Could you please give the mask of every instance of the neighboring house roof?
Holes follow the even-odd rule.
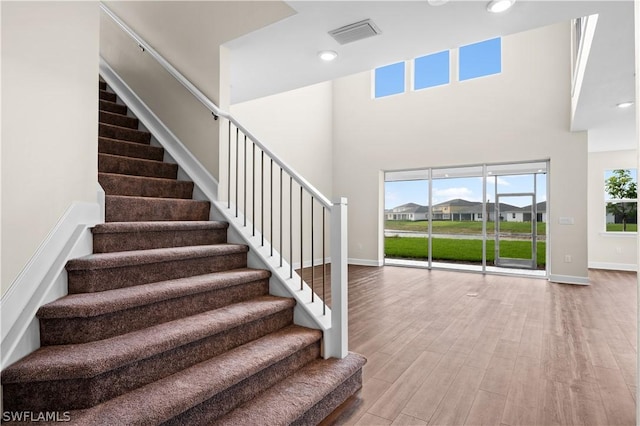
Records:
[[[495,212],[495,203],[488,202],[484,208],[482,202],[470,201],[462,199],[453,199],[434,205],[434,211],[439,210],[444,207],[452,208],[451,213],[459,214],[482,213],[487,211],[491,212]],[[385,213],[423,213],[427,214],[429,210],[428,206],[424,206],[414,203],[407,203],[393,208],[385,210]],[[530,206],[519,207],[505,203],[499,203],[500,213],[526,213],[530,211]],[[546,212],[546,201],[535,204],[538,212]]]
[[[460,199],[453,199],[434,205],[434,209],[445,207],[458,207],[450,212],[457,214],[482,213],[487,211],[491,212],[495,212],[495,203],[489,203],[483,208],[482,202],[477,202]],[[428,214],[429,210],[428,206],[425,206],[414,203],[407,203],[390,209],[386,209],[384,213],[421,213]],[[500,213],[517,213],[521,212],[526,213],[530,211],[531,206],[518,207],[505,203],[500,203]],[[541,213],[546,212],[546,201],[536,203],[536,209],[537,213]]]
[[[454,200],[450,200],[436,204],[434,207],[441,207],[447,206],[452,207],[456,207],[471,206],[479,205],[483,204],[479,202],[475,202],[462,199],[452,199]]]
[[[547,208],[546,203],[546,201],[544,201],[536,204],[536,209],[537,213],[541,213],[546,212]],[[529,205],[522,208],[526,210],[529,211],[531,207],[531,205]]]
[[[414,203],[408,203],[393,208],[385,210],[386,213],[428,213],[428,207],[424,206]]]

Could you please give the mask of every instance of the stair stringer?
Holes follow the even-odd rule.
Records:
[[[211,202],[210,219],[229,222],[228,241],[232,243],[245,244],[249,246],[248,267],[270,270],[272,274],[270,281],[270,294],[278,296],[294,298],[297,302],[294,311],[294,323],[305,327],[322,330],[324,337],[331,326],[331,312],[328,306],[323,314],[324,304],[317,295],[311,303],[312,290],[305,282],[300,290],[300,276],[294,271],[290,278],[290,265],[285,260],[280,267],[279,253],[274,249],[274,255],[271,257],[271,247],[267,241],[261,246],[261,235],[257,232],[253,236],[250,220],[244,227],[244,217],[239,213],[238,217],[231,213],[235,208],[228,209],[226,203],[218,201],[218,182],[177,137],[109,65],[104,59],[100,58],[100,74],[107,84],[128,107],[130,112],[139,119],[141,127],[152,134],[151,144],[165,148],[165,162],[179,164],[178,179],[194,181],[193,199]]]

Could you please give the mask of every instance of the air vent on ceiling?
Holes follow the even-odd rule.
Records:
[[[369,19],[360,21],[328,32],[338,43],[343,44],[349,43],[377,35],[381,33],[380,29]]]

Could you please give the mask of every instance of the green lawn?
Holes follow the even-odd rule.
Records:
[[[609,232],[623,232],[623,227],[621,223],[619,224],[611,223],[607,223],[606,226],[606,231]],[[637,232],[637,224],[627,224],[626,231],[624,232]]]
[[[432,260],[440,260],[474,262],[482,262],[482,240],[477,240],[434,238]],[[424,260],[428,259],[428,238],[385,237],[385,256],[392,258],[403,258]],[[500,241],[501,257],[516,258],[531,258],[531,243],[526,241]],[[546,263],[546,242],[537,242],[537,262],[539,267],[544,267]],[[495,245],[493,241],[487,241],[487,262],[493,262]]]
[[[432,221],[433,233],[440,234],[482,234],[482,222],[470,221]],[[428,228],[428,221],[385,221],[385,230],[396,230],[422,232],[427,232]],[[525,233],[529,233],[531,229],[531,222],[501,222],[500,227],[502,232]],[[538,222],[537,227],[537,231],[538,235],[546,235],[546,223]],[[495,225],[494,222],[487,222],[487,234],[493,234]]]

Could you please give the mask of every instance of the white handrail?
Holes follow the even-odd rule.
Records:
[[[259,139],[233,118],[230,113],[223,111],[204,94],[152,47],[103,3],[101,2],[100,7],[105,13],[133,39],[143,51],[147,52],[181,84],[217,118],[222,117],[228,120],[254,143],[280,167],[321,204],[330,209],[333,205],[331,201],[292,168],[281,160],[259,140]]]

